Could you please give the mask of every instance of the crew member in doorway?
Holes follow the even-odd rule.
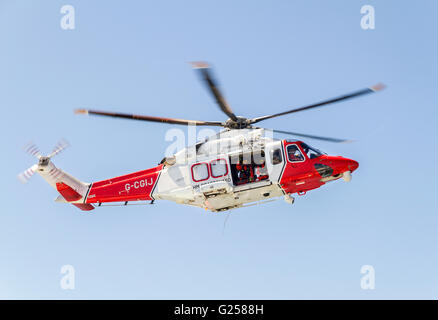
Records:
[[[267,170],[264,159],[261,164],[255,166],[255,175],[256,179],[254,180],[259,181],[264,180],[268,178],[268,174]]]

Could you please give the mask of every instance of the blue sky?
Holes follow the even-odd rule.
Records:
[[[254,298],[260,299],[341,298],[366,299],[397,298],[438,298],[437,210],[435,200],[437,174],[432,167],[436,156],[437,111],[436,106],[437,71],[436,16],[438,4],[433,0],[404,3],[397,1],[176,1],[1,1],[0,6],[0,85],[2,168],[0,231],[0,298],[54,298],[58,299],[117,298],[173,299]],[[157,202],[155,206],[107,207],[85,215],[72,206],[53,203],[56,193],[38,175],[24,186],[15,177],[35,161],[21,150],[23,145],[32,139],[47,153],[62,136],[73,146],[55,159],[56,165],[84,181],[94,181],[154,166],[161,159],[168,143],[164,138],[168,125],[73,115],[73,108],[89,107],[151,115],[210,120],[225,120],[187,62],[195,60],[211,61],[228,100],[237,114],[251,117],[284,110],[359,89],[381,81],[389,86],[381,93],[321,109],[268,120],[264,126],[312,134],[356,139],[355,144],[336,144],[306,141],[330,154],[347,156],[361,163],[351,183],[335,182],[297,198],[293,207],[282,201],[232,211],[223,235],[224,215],[166,202]],[[60,28],[60,8],[69,3],[76,9],[76,29],[67,31]],[[76,272],[76,290],[60,290],[61,265],[72,264]],[[373,265],[376,272],[376,290],[360,289],[361,265]],[[360,8],[366,4],[375,5],[376,30],[362,30]]]

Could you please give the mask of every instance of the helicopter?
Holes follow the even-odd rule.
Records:
[[[295,202],[294,194],[303,195],[328,183],[340,179],[349,182],[352,178],[352,173],[360,166],[357,161],[340,156],[328,155],[301,140],[289,139],[274,139],[272,133],[286,134],[297,137],[339,143],[348,142],[348,140],[259,127],[257,124],[265,120],[325,106],[376,92],[386,88],[382,83],[373,86],[327,100],[278,113],[252,118],[248,118],[236,115],[225,99],[219,87],[209,64],[195,61],[192,65],[199,75],[222,112],[228,117],[226,121],[209,121],[180,119],[83,109],[74,110],[76,114],[93,115],[142,121],[191,126],[222,127],[222,131],[162,159],[155,167],[91,183],[82,181],[55,166],[51,159],[69,146],[65,139],[58,142],[50,155],[43,156],[36,145],[30,144],[24,150],[38,159],[39,162],[17,176],[23,182],[27,182],[34,173],[39,173],[59,194],[55,202],[71,204],[84,211],[89,211],[101,206],[112,205],[152,204],[157,200],[168,200],[176,203],[198,207],[215,212],[220,212],[276,200],[283,198],[289,205]]]

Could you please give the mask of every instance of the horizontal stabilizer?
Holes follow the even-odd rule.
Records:
[[[94,209],[94,206],[90,204],[77,203],[73,203],[73,205],[74,205],[80,209],[80,210],[85,211],[90,211]]]
[[[68,203],[68,201],[66,201],[62,195],[58,195],[56,199],[54,201],[58,203]]]

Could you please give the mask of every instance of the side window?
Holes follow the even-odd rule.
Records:
[[[199,164],[194,164],[191,169],[193,181],[198,182],[205,180],[207,180],[209,177],[209,172],[207,163],[197,163]]]
[[[282,154],[280,149],[276,149],[272,151],[271,152],[271,161],[273,165],[276,165],[282,163]]]
[[[224,176],[228,174],[228,167],[226,161],[223,159],[218,159],[210,162],[211,174],[212,177],[214,178],[218,178]]]
[[[288,146],[287,147],[287,155],[290,162],[299,162],[304,161],[304,157],[297,145],[293,144]]]

